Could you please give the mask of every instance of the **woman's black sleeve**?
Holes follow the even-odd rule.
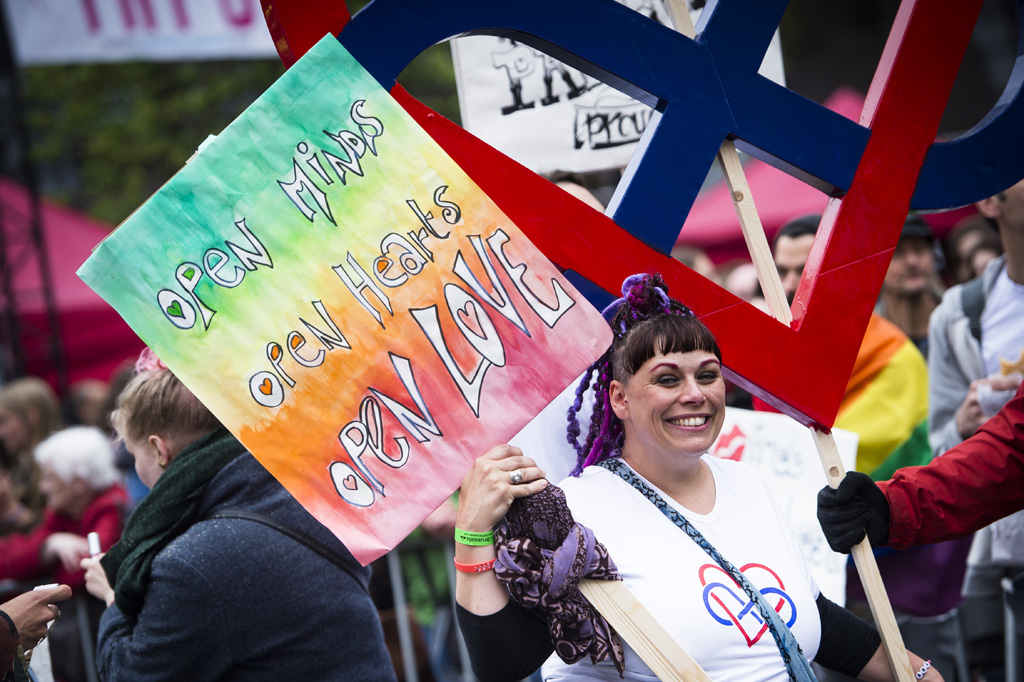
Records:
[[[821,641],[815,661],[824,667],[851,677],[856,677],[868,662],[881,644],[881,639],[874,626],[864,621],[846,609],[832,602],[819,593],[816,603],[821,623]]]
[[[468,650],[473,672],[481,682],[512,682],[526,678],[538,669],[554,650],[545,618],[539,610],[521,607],[511,599],[499,612],[485,616],[476,615],[456,604],[458,623]]]

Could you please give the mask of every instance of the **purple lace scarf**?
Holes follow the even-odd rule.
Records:
[[[621,677],[624,670],[622,644],[614,630],[580,593],[578,586],[580,579],[621,580],[605,546],[596,540],[593,531],[575,522],[566,504],[564,492],[556,485],[548,485],[544,490],[532,496],[515,500],[505,517],[506,523],[495,532],[497,559],[494,567],[497,578],[507,585],[513,598],[522,606],[543,609],[556,653],[568,664],[576,663],[588,655],[594,663],[611,658]]]

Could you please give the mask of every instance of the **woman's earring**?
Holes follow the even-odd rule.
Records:
[[[162,459],[158,459],[158,465],[161,469],[165,469],[167,466],[167,462],[166,462]]]

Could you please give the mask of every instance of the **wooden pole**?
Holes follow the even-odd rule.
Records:
[[[792,323],[792,313],[775,266],[763,227],[758,214],[734,142],[727,139],[723,143],[717,155],[730,191],[746,245],[757,274],[767,304],[772,316],[787,326]],[[666,6],[676,30],[691,39],[695,38],[695,29],[684,0],[666,0]]]
[[[652,670],[661,682],[711,682],[711,679],[631,592],[622,581],[608,581],[584,579],[579,582],[579,590],[625,641]]]
[[[718,157],[731,192],[743,234],[771,315],[788,326],[792,323],[792,314],[767,244],[767,239],[758,215],[733,142],[727,139],[719,152]],[[914,682],[914,674],[869,542],[866,538],[853,549],[852,554],[895,679],[899,682]],[[812,427],[811,431],[830,486],[836,488],[846,473],[834,439],[831,433]],[[690,38],[695,38],[695,31],[685,0],[666,0],[666,6],[676,30]]]
[[[862,541],[853,547],[851,552],[865,592],[894,676],[900,682],[912,682],[915,678],[898,626],[874,557],[870,543],[866,537]],[[812,427],[811,431],[830,487],[835,489],[846,474],[834,437],[831,433]]]

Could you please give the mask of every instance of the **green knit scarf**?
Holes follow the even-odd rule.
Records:
[[[195,441],[178,454],[132,513],[120,539],[100,561],[114,589],[116,604],[130,622],[135,623],[144,602],[153,561],[160,551],[195,523],[198,509],[209,483],[221,469],[246,451],[230,432],[223,427]]]

